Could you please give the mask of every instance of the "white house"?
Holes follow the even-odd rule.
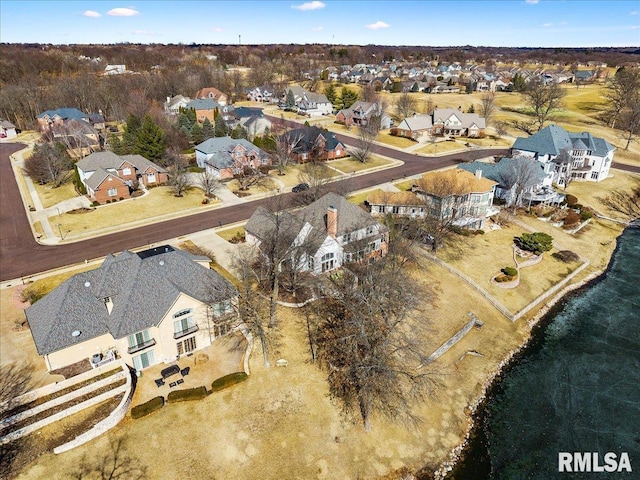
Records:
[[[569,132],[557,125],[549,125],[530,137],[516,139],[512,147],[512,156],[521,155],[536,159],[543,164],[547,178],[545,183],[549,186],[553,183],[562,186],[573,180],[598,182],[607,178],[613,159],[615,148],[607,140],[593,136],[587,132]]]

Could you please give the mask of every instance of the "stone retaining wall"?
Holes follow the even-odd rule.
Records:
[[[86,432],[79,435],[73,440],[57,447],[53,450],[55,454],[59,454],[88,442],[104,433],[117,425],[124,417],[129,410],[132,400],[134,391],[132,379],[132,374],[124,364],[127,371],[127,383],[123,386],[125,393],[120,403],[111,413],[107,418],[99,422]]]

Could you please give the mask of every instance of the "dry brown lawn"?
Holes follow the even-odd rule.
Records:
[[[393,163],[391,160],[375,155],[371,155],[365,164],[350,157],[342,159],[326,162],[329,166],[345,174],[348,174],[356,172],[361,172],[367,170],[389,165]]]
[[[459,142],[443,141],[442,142],[430,143],[416,150],[416,153],[428,154],[428,155],[448,153],[456,151],[463,151],[469,149]]]
[[[42,185],[36,182],[34,184],[39,197],[44,208],[50,207],[62,201],[70,199],[79,196],[75,190],[75,187],[72,181],[68,180],[57,188],[53,188],[50,184]]]

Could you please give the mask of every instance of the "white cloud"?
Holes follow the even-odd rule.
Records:
[[[539,0],[526,0],[526,3],[529,4],[535,4],[539,3]]]
[[[634,11],[630,12],[630,15],[637,15],[640,13],[637,11]]]
[[[313,31],[318,32],[323,30],[323,27],[321,26],[316,27],[312,28]]]
[[[223,32],[223,28],[219,27],[213,27],[209,29],[210,31],[215,32]]]
[[[327,5],[321,1],[315,0],[314,1],[308,2],[302,4],[296,5],[292,5],[291,8],[303,11],[322,9]]]
[[[366,28],[371,30],[375,30],[383,28],[388,28],[391,26],[390,25],[382,21],[378,21],[372,24],[366,25]]]
[[[546,28],[548,27],[552,27],[553,25],[553,23],[552,22],[546,23],[541,26]]]
[[[631,26],[632,31],[633,30],[637,30],[636,29],[640,28],[638,25],[633,25],[635,26]]]
[[[113,16],[125,16],[125,17],[138,15],[140,13],[134,8],[128,7],[118,7],[120,8],[115,8],[108,11],[107,14]]]
[[[88,17],[97,18],[101,16],[101,14],[95,11],[87,10],[83,13],[83,16]]]
[[[567,21],[563,21],[559,24],[562,25],[566,25],[569,23]]]

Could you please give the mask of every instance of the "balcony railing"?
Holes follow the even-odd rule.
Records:
[[[193,326],[179,332],[175,332],[174,335],[174,339],[178,339],[185,336],[195,332],[199,330],[198,324]]]
[[[149,340],[137,345],[128,348],[128,354],[132,354],[140,351],[152,346],[156,344],[156,340],[152,338],[152,339]]]

